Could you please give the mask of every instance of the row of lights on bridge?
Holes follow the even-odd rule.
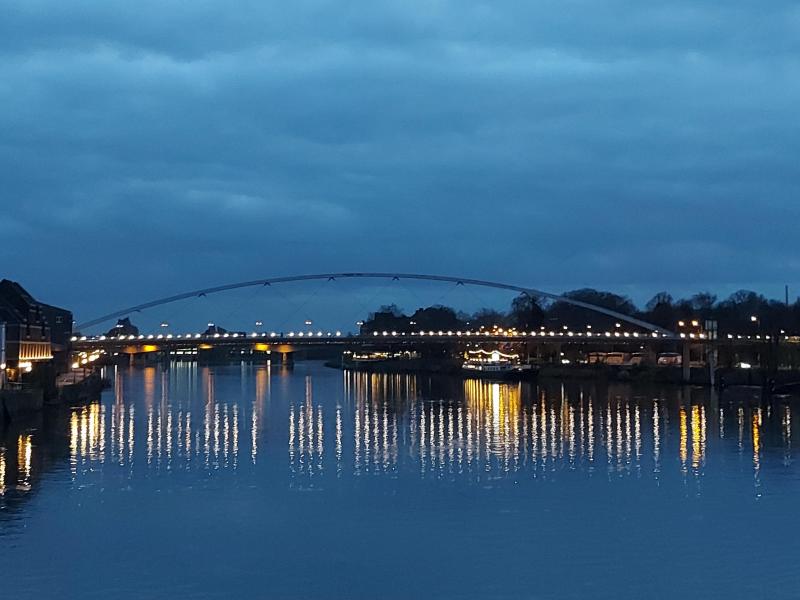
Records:
[[[632,338],[647,337],[648,334],[636,332],[611,332],[607,331],[603,333],[563,331],[541,331],[537,332],[497,331],[436,331],[431,330],[407,333],[394,331],[373,332],[371,337],[403,337],[408,336],[431,337],[460,337],[465,336],[510,337],[514,338],[519,337],[619,337]],[[308,337],[342,337],[341,331],[333,332],[290,332],[284,336],[276,332],[264,333],[253,332],[249,334],[239,333],[223,333],[205,334],[199,333],[180,335],[166,334],[132,335],[79,337],[74,336],[71,341],[136,340],[171,339],[190,339],[249,338]],[[649,335],[654,338],[670,338],[669,334],[661,334],[654,332]],[[698,336],[704,338],[704,333]]]
[[[374,331],[371,337],[404,337],[408,336],[429,337],[491,337],[528,338],[544,337],[555,338],[563,337],[608,338],[650,338],[675,339],[668,334],[653,332],[649,334],[636,332],[607,331],[603,333],[563,331],[558,332],[554,331],[525,332],[507,331],[500,332],[490,331],[428,331],[410,332],[384,331],[380,332]],[[245,338],[295,338],[320,338],[343,337],[340,331],[332,332],[290,332],[284,335],[276,332],[264,333],[253,332],[249,335],[242,333],[187,334],[183,335],[164,334],[104,336],[72,336],[71,341],[142,340]],[[727,339],[770,340],[771,335],[741,335],[727,334]],[[679,339],[710,339],[706,333],[678,333]],[[790,336],[785,335],[786,340],[794,339]]]

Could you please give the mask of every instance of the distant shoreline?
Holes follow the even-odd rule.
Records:
[[[415,361],[387,361],[367,363],[355,363],[343,361],[325,361],[325,366],[335,369],[369,373],[395,374],[436,375],[465,379],[478,379],[502,381],[534,381],[538,379],[585,380],[610,381],[640,383],[659,383],[681,385],[710,386],[708,369],[698,367],[692,367],[690,381],[684,384],[680,367],[585,365],[560,366],[556,365],[540,365],[531,375],[521,374],[503,377],[482,376],[462,371],[460,364],[450,361],[437,365],[422,360]],[[724,382],[725,386],[766,387],[766,374],[759,369],[718,369],[717,380]],[[780,386],[791,385],[800,380],[800,373],[793,371],[785,371],[776,383]]]

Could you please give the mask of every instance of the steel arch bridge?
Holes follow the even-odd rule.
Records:
[[[331,273],[295,275],[252,280],[199,289],[157,299],[111,312],[77,325],[77,329],[82,330],[121,317],[152,308],[191,298],[249,287],[270,286],[285,283],[318,280],[334,281],[341,279],[381,279],[431,281],[483,287],[510,291],[536,298],[543,298],[560,302],[612,317],[616,319],[645,329],[652,332],[674,337],[675,333],[659,326],[604,307],[595,305],[558,294],[551,293],[524,286],[478,279],[439,275],[383,272],[341,272]]]

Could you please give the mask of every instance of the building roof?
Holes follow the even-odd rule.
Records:
[[[5,279],[0,282],[0,320],[10,323],[27,323],[30,317],[29,312],[36,302],[18,283]]]
[[[62,312],[65,318],[68,314],[71,323],[71,313],[67,310],[41,303],[35,300],[31,294],[18,283],[7,279],[1,279],[0,284],[0,321],[13,324],[37,324],[47,320],[44,313]]]

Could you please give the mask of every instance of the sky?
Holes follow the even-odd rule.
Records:
[[[661,289],[680,295],[708,289],[723,296],[744,287],[781,299],[787,283],[794,299],[800,292],[800,117],[800,6],[796,2],[571,0],[477,2],[460,0],[237,2],[0,0],[0,257],[3,276],[18,280],[40,299],[72,308],[79,320],[172,293],[240,280],[326,271],[406,271],[490,279],[557,292],[586,286],[620,291],[642,304]],[[355,292],[361,300],[372,297],[372,287]]]

